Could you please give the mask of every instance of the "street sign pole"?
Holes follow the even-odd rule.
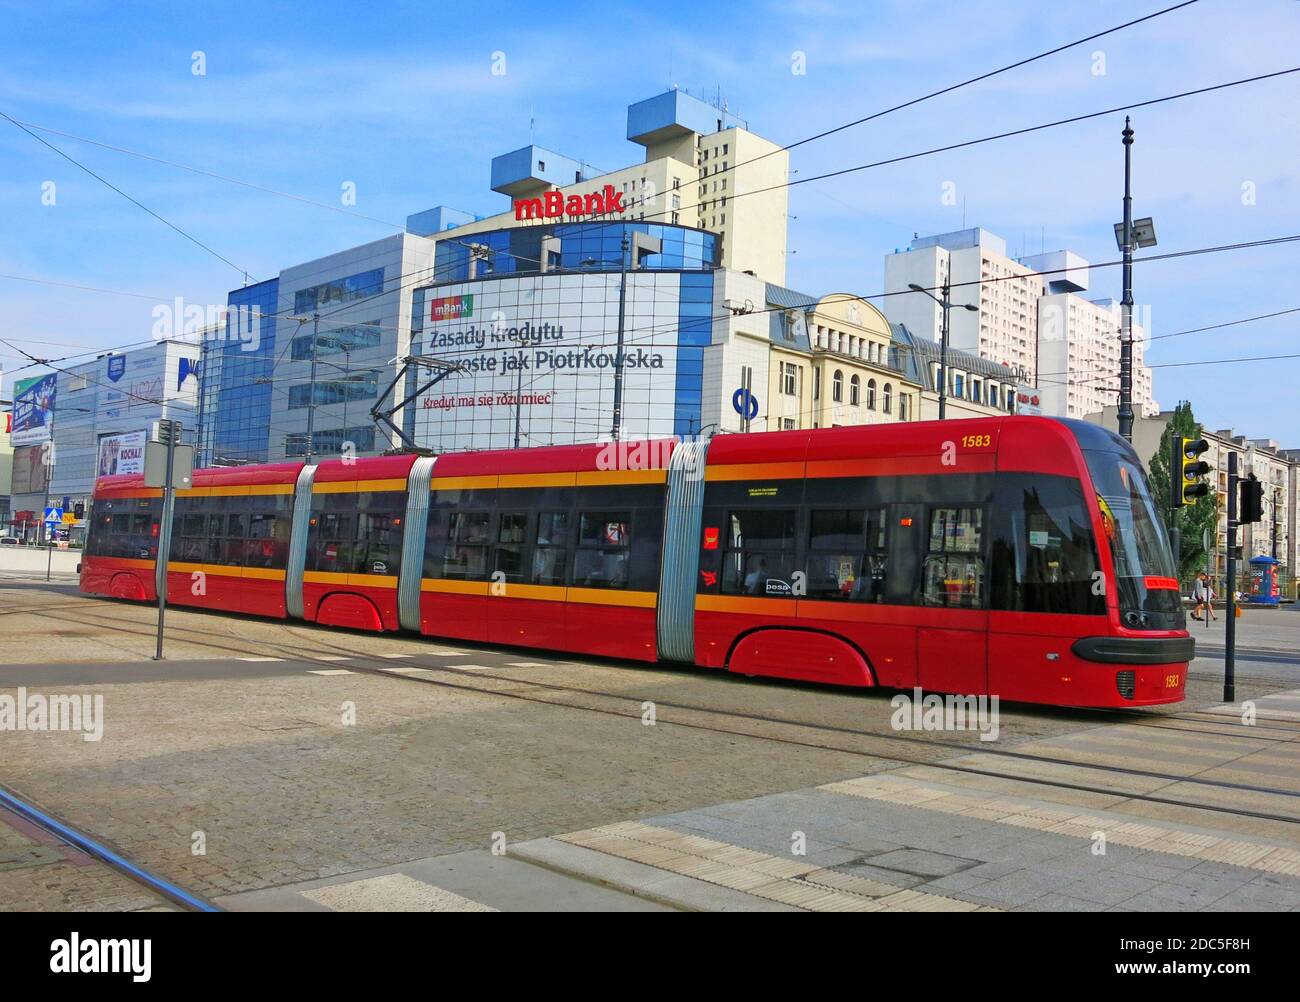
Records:
[[[1227,548],[1226,563],[1227,574],[1226,596],[1224,702],[1230,703],[1235,701],[1235,629],[1236,599],[1235,594],[1237,529],[1239,478],[1238,473],[1238,452],[1229,452],[1228,460]]]
[[[1203,548],[1205,552],[1205,559],[1207,590],[1207,607],[1203,625],[1208,629],[1212,613],[1212,599],[1213,595],[1212,584],[1213,580],[1212,557],[1212,531],[1209,527],[1203,530]]]
[[[62,524],[63,510],[50,505],[46,507],[43,523],[45,530],[45,543],[47,547],[47,582],[51,581],[52,567],[52,554],[55,544],[55,527]]]
[[[175,494],[173,482],[176,441],[180,433],[179,422],[163,420],[159,422],[160,436],[165,436],[166,450],[166,470],[163,488],[163,502],[155,569],[155,580],[158,599],[158,613],[155,660],[164,660],[163,647],[164,625],[167,591],[167,568]]]

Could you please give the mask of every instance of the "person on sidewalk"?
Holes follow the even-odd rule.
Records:
[[[1196,605],[1192,618],[1200,622],[1203,618],[1202,609],[1206,610],[1211,620],[1216,619],[1213,610],[1212,604],[1214,593],[1207,574],[1203,572],[1197,578],[1193,591],[1192,597]]]

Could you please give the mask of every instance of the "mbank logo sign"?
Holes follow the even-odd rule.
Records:
[[[605,184],[602,192],[583,195],[573,194],[566,197],[560,190],[547,191],[543,196],[527,199],[519,199],[514,202],[515,220],[542,218],[557,218],[565,216],[599,215],[624,212],[626,208],[622,202],[623,192],[615,190],[611,184]]]
[[[431,301],[430,320],[434,321],[459,318],[472,317],[473,313],[473,294],[434,299]]]

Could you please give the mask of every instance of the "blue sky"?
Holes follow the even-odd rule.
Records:
[[[42,132],[48,139],[231,261],[235,269],[187,241],[6,122],[0,121],[0,273],[133,294],[117,295],[0,278],[0,333],[37,354],[59,355],[147,340],[158,302],[219,303],[243,281],[393,232],[409,214],[441,203],[488,214],[507,204],[487,187],[490,158],[528,143],[531,115],[537,143],[610,169],[636,161],[641,150],[624,139],[626,105],[675,84],[697,95],[720,93],[754,131],[784,144],[1175,2],[828,2],[531,5],[527,4],[347,3],[0,3],[0,110],[22,121],[338,206],[342,183],[355,183],[360,218]],[[1115,259],[1112,225],[1122,214],[1121,114],[791,189],[789,285],[807,292],[881,293],[884,254],[925,233],[980,225],[1004,237],[1012,254],[1069,247],[1095,262]],[[791,152],[793,179],[1300,64],[1300,2],[1203,0],[1193,6]],[[1155,217],[1162,252],[1300,233],[1300,78],[1299,74],[1135,112],[1135,214]],[[1300,306],[1300,244],[1138,266],[1135,288],[1155,336]],[[1190,398],[1203,423],[1300,447],[1296,360],[1156,369],[1154,386],[1162,405]],[[1162,364],[1298,352],[1299,313],[1224,330],[1154,341],[1148,360]],[[1091,294],[1119,296],[1119,268],[1093,270]],[[8,373],[23,361],[0,345],[0,361]],[[795,51],[806,53],[806,75],[790,72]],[[205,53],[206,74],[192,73],[194,51]],[[505,53],[505,74],[491,73],[495,52]],[[956,205],[941,199],[947,182],[956,186]],[[41,201],[52,180],[56,204]]]

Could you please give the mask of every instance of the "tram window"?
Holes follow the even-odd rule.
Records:
[[[1098,564],[1096,549],[1080,482],[1066,478],[1044,477],[1029,483],[1008,483],[1000,492],[1000,500],[994,521],[990,594],[992,608],[1022,611],[1104,615],[1104,597],[1096,587]]]
[[[210,535],[208,531],[208,515],[203,511],[208,499],[199,497],[176,498],[176,516],[174,520],[170,559],[174,561],[201,563],[217,563],[220,559],[221,540],[219,536]]]
[[[534,550],[531,580],[534,584],[551,585],[564,585],[568,562],[569,516],[568,511],[539,512],[536,545]]]
[[[362,492],[354,496],[358,510],[357,533],[354,545],[352,573],[393,576],[398,573],[400,566],[405,505],[405,493],[391,492]]]
[[[313,513],[312,540],[309,546],[307,569],[329,573],[348,573],[353,568],[353,551],[356,538],[357,515],[355,511],[339,510],[318,510]],[[340,495],[325,495],[333,502],[330,507],[341,507],[342,502],[335,500],[346,496]]]
[[[585,512],[579,513],[579,539],[574,561],[573,583],[576,587],[622,589],[627,588],[629,579],[629,554],[631,535],[631,512],[627,510]]]
[[[779,596],[792,596],[795,549],[795,511],[791,509],[731,511],[728,520],[722,566],[722,591],[737,594]]]
[[[811,511],[810,516],[810,545],[808,555],[808,596],[815,599],[883,602],[887,561],[885,508],[874,508],[866,510]]]
[[[107,512],[97,512],[94,516],[91,533],[89,537],[87,550],[89,555],[96,556],[107,556],[111,552],[108,540],[111,529],[111,514]]]
[[[102,531],[101,538],[95,542],[94,548],[96,555],[130,559],[153,559],[157,553],[161,508],[161,501],[152,502],[148,499],[126,499],[113,502],[101,502],[109,508],[104,514],[104,521],[98,525]]]
[[[975,507],[934,507],[930,513],[928,550],[922,569],[923,604],[965,608],[980,608],[983,604],[985,569],[981,551],[983,511]]]
[[[486,577],[490,513],[485,511],[471,512],[449,512],[447,538],[444,546],[439,576],[450,578],[481,579]]]
[[[287,494],[256,496],[248,498],[251,509],[248,515],[247,536],[243,557],[243,566],[268,569],[284,569],[287,565],[288,548],[291,525],[292,496]]]
[[[509,512],[498,515],[498,531],[495,562],[495,570],[504,574],[507,581],[522,581],[524,576],[524,555],[528,517],[526,512]]]

